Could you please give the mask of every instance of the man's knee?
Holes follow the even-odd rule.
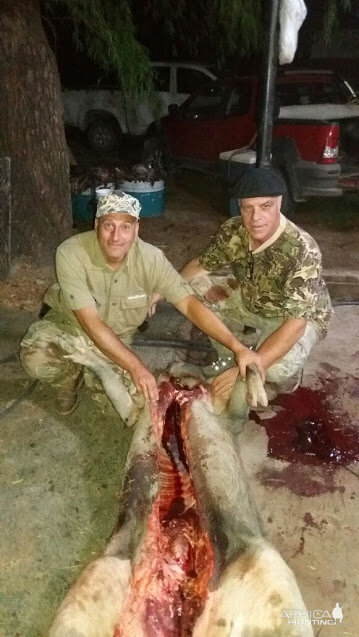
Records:
[[[292,378],[298,374],[302,371],[305,363],[305,359],[298,358],[297,360],[293,359],[289,361],[284,359],[283,359],[266,370],[266,381],[278,384],[283,383]]]
[[[66,366],[66,362],[64,358],[62,363],[63,354],[56,345],[48,344],[34,343],[30,345],[21,345],[20,350],[20,360],[23,367],[30,376],[40,380],[52,381],[59,375],[60,369],[63,365]]]
[[[44,377],[45,372],[48,361],[46,354],[44,350],[33,345],[31,346],[20,346],[20,359],[21,363],[27,374],[34,378],[41,379]]]
[[[71,376],[81,368],[71,360],[65,357],[65,353],[57,341],[61,338],[62,332],[54,325],[49,324],[45,321],[39,321],[31,326],[20,344],[20,360],[23,367],[29,376],[56,385],[61,385],[70,376]]]
[[[266,381],[277,383],[282,383],[300,373],[303,369],[312,348],[320,339],[320,336],[318,331],[313,325],[308,323],[304,334],[285,356],[279,361],[267,369],[266,374]]]

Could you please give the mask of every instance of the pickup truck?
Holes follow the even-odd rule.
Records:
[[[314,196],[341,196],[348,184],[353,185],[359,174],[359,107],[357,98],[350,85],[331,72],[323,71],[295,71],[278,72],[276,91],[279,108],[273,129],[272,164],[285,180],[288,192],[287,199],[289,208],[295,201],[303,201]],[[181,165],[206,171],[222,171],[229,183],[234,182],[248,165],[256,160],[254,151],[258,119],[258,81],[256,77],[231,78],[209,83],[195,93],[180,107],[170,106],[169,115],[161,120],[159,141]],[[154,125],[149,133],[156,134]]]
[[[65,125],[78,128],[86,133],[90,146],[96,150],[106,152],[114,149],[119,142],[121,135],[144,135],[150,123],[166,114],[170,103],[180,105],[196,89],[202,84],[217,77],[206,67],[199,64],[183,62],[151,62],[154,72],[154,83],[155,93],[152,99],[148,99],[133,103],[112,79],[100,79],[96,85],[82,89],[63,90],[61,94],[64,111],[64,121]]]

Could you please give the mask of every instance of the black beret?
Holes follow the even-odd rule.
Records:
[[[286,187],[282,178],[270,169],[257,167],[252,167],[247,169],[233,186],[231,190],[231,194],[239,199],[283,195],[286,193]]]

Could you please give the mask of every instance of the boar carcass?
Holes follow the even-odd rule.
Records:
[[[255,637],[313,636],[311,626],[288,625],[287,614],[290,610],[305,613],[305,606],[294,576],[277,551],[264,539],[259,518],[247,481],[238,447],[225,420],[214,413],[208,387],[203,383],[188,385],[172,378],[164,378],[159,383],[160,402],[157,407],[145,406],[139,410],[125,467],[122,510],[118,525],[103,555],[88,566],[62,602],[49,633],[50,637]],[[98,365],[93,351],[87,353],[83,343],[81,356],[73,343],[73,360],[90,366],[100,377],[114,404],[122,410],[116,399],[116,388],[119,378],[110,364],[105,365],[102,356]],[[130,402],[124,401],[128,420]]]

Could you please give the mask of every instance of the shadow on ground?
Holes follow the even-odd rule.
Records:
[[[1,539],[0,556],[0,635],[8,637],[37,637],[45,635],[55,609],[71,582],[88,562],[101,552],[118,518],[122,471],[127,452],[131,434],[110,406],[103,412],[86,391],[82,393],[79,408],[70,416],[61,419],[53,410],[53,389],[38,383],[26,398],[4,415],[4,410],[25,392],[31,382],[25,377],[18,360],[0,365],[0,424],[2,491],[0,497],[0,535]],[[6,340],[6,347],[0,349],[1,357],[16,349],[19,338],[25,330],[30,318],[19,313],[17,322],[11,312],[3,314],[0,337],[1,347],[7,322],[10,335]]]

